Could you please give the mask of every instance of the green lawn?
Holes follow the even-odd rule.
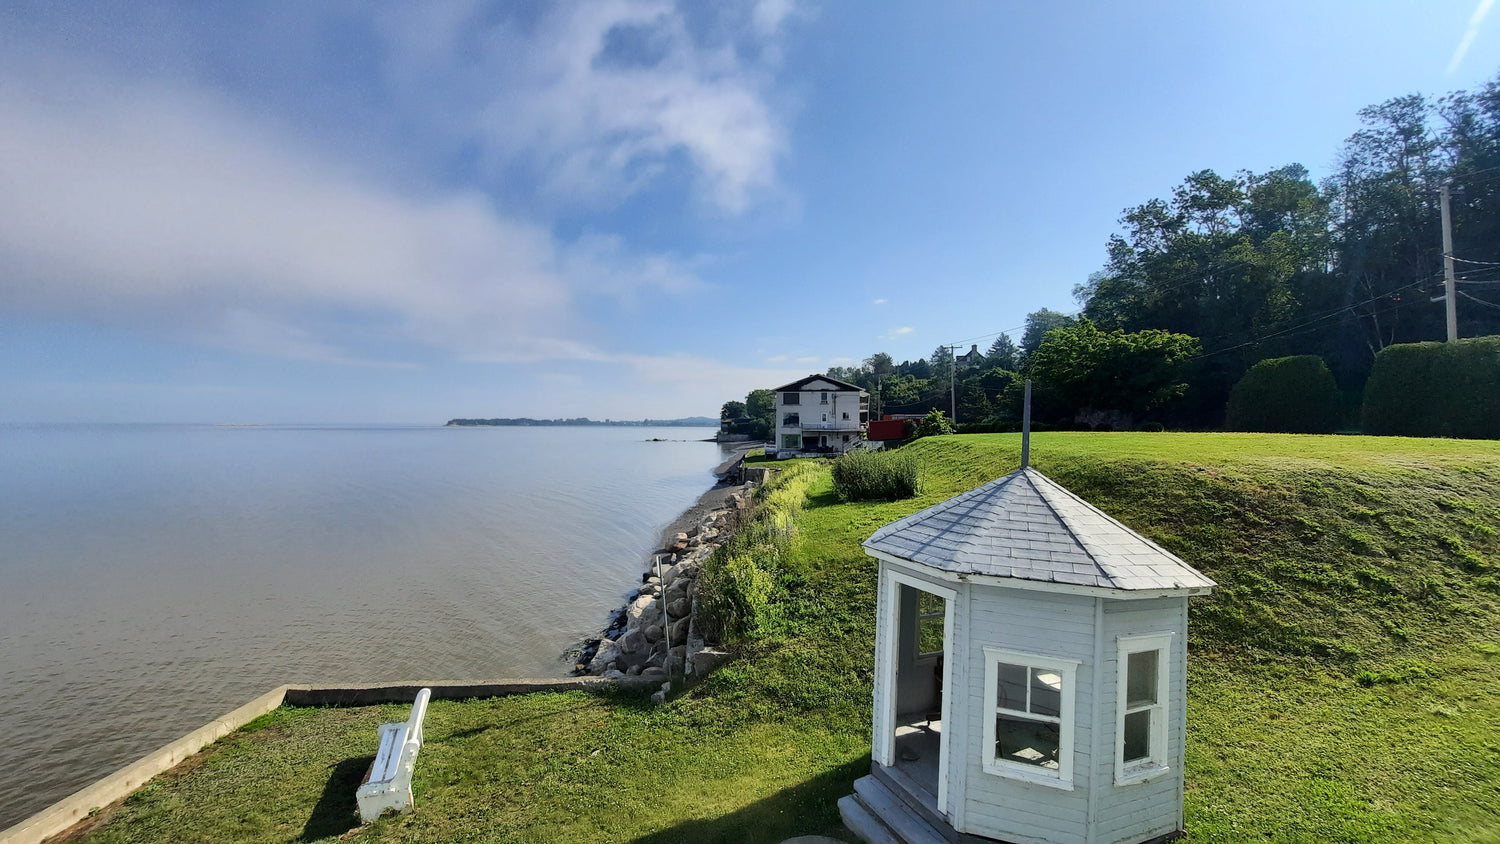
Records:
[[[1033,437],[1033,461],[1043,472],[1201,568],[1221,584],[1212,597],[1194,602],[1191,621],[1187,819],[1192,842],[1500,841],[1500,443],[1382,438],[1198,434],[1044,433]],[[867,768],[875,567],[858,546],[878,526],[1015,469],[1019,435],[979,435],[926,439],[907,447],[925,467],[919,498],[895,503],[839,504],[825,469],[814,474],[773,606],[734,661],[701,685],[659,708],[636,697],[557,694],[431,705],[415,782],[418,810],[348,834],[360,841],[778,841],[796,834],[840,832],[834,803]],[[373,754],[376,724],[405,717],[404,707],[279,710],[226,739],[93,820],[82,841],[315,841],[337,838],[353,828],[353,789]]]

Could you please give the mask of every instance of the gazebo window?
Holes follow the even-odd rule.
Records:
[[[987,714],[984,721],[983,767],[986,772],[1065,788],[1072,788],[1072,755],[1076,662],[985,647]]]
[[[1118,641],[1119,678],[1117,700],[1116,783],[1122,784],[1140,781],[1168,770],[1167,752],[1168,699],[1171,633],[1143,636],[1121,637]]]

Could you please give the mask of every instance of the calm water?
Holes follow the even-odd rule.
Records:
[[[1,829],[97,778],[281,683],[562,676],[570,666],[559,655],[578,639],[596,631],[635,582],[663,528],[711,485],[722,448],[702,440],[712,430],[625,428],[415,428],[148,426],[0,427],[0,746],[0,766],[10,785],[0,803]]]

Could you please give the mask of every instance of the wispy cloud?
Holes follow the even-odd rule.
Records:
[[[597,357],[575,307],[580,295],[628,298],[648,289],[679,294],[699,284],[690,264],[670,256],[634,252],[620,239],[598,234],[563,242],[537,223],[504,215],[478,192],[399,190],[270,128],[230,103],[190,85],[116,81],[64,67],[18,67],[0,62],[0,263],[6,265],[0,307],[139,326],[255,353],[334,362],[356,362],[359,358],[340,351],[342,339],[371,326],[386,337],[450,349],[471,357],[506,360]]]
[[[907,326],[893,328],[877,338],[883,341],[888,341],[897,339],[914,333],[914,328]]]
[[[1471,19],[1451,58],[1446,71],[1449,75],[1453,74],[1462,62],[1472,44],[1476,39],[1483,21],[1494,3],[1494,0],[1479,0]]]
[[[494,14],[478,5],[457,4],[434,16],[427,5],[391,7],[379,24],[392,49],[390,76],[411,102],[428,104],[434,119],[482,150],[492,171],[506,176],[524,172],[558,201],[609,203],[657,181],[681,161],[690,165],[701,195],[720,210],[738,214],[775,185],[776,161],[786,148],[786,132],[766,100],[777,50],[770,50],[794,4],[780,0],[748,4],[710,4],[701,14],[728,16],[759,50],[747,51],[733,38],[712,36],[719,28],[689,27],[686,15],[664,0],[596,0],[545,7],[539,19]]]
[[[872,305],[876,306],[880,306],[886,304],[887,300],[883,298],[878,298],[872,301]]]

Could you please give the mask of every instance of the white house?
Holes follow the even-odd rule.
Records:
[[[868,419],[868,393],[855,385],[823,375],[811,375],[797,381],[775,388],[775,423],[773,441],[777,452],[807,452],[842,453],[854,447],[862,440]]]
[[[1138,844],[1170,838],[1183,828],[1187,605],[1190,596],[1208,594],[1215,584],[1192,567],[1031,468],[1023,469],[886,526],[863,543],[867,553],[879,560],[872,769],[838,805],[847,825],[868,841],[999,841],[1017,844]]]

